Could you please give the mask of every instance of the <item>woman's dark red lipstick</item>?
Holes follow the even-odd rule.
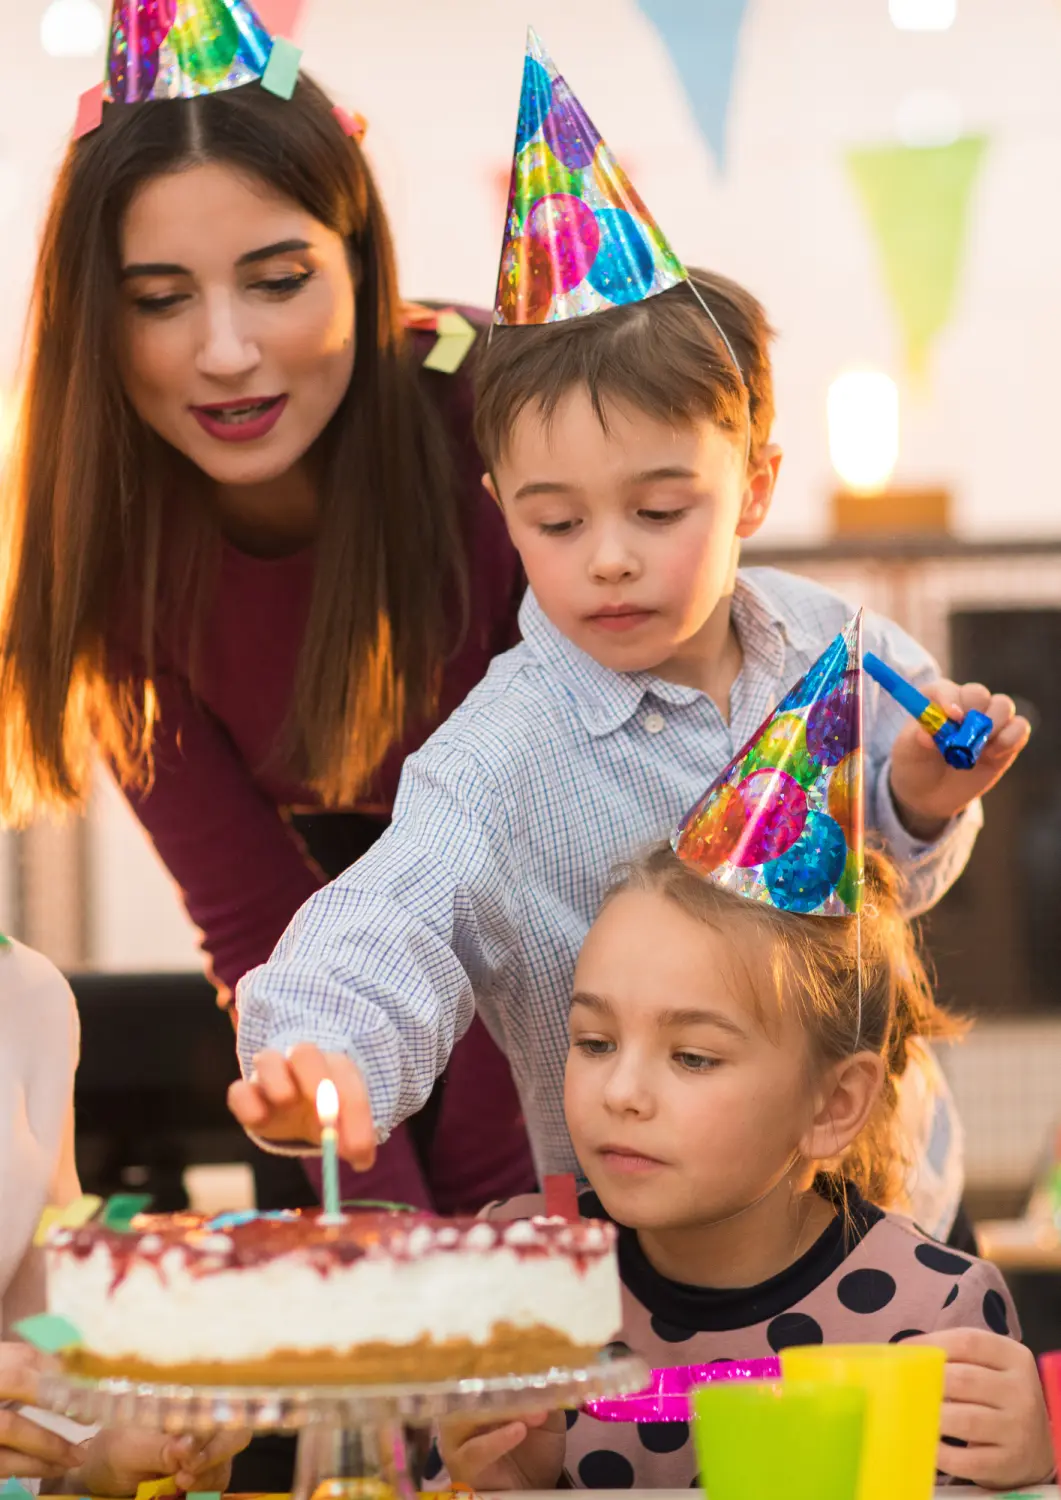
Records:
[[[193,405],[189,409],[205,432],[221,441],[232,443],[246,443],[262,438],[273,429],[285,409],[288,398],[286,394],[272,397],[252,397],[207,405]]]

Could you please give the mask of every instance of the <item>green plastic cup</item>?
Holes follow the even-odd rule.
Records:
[[[934,1492],[943,1389],[945,1356],[941,1348],[903,1345],[800,1346],[784,1350],[780,1356],[784,1380],[834,1382],[843,1387],[856,1386],[866,1393],[865,1433],[858,1500],[929,1500]]]
[[[712,1384],[692,1390],[693,1433],[701,1486],[708,1500],[856,1500],[866,1399],[864,1390],[823,1383],[786,1381]]]

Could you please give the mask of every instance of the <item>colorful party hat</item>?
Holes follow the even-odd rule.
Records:
[[[860,910],[864,875],[864,828],[862,762],[862,615],[861,610],[797,683],[682,821],[671,842],[678,857],[706,878],[741,895],[794,913],[845,917]]]
[[[231,89],[256,80],[281,97],[291,97],[297,77],[301,51],[283,36],[273,37],[248,0],[114,0],[105,83],[82,97],[75,134],[83,134],[99,123],[103,104],[186,98]]]
[[[494,315],[496,324],[546,323],[576,317],[644,299],[688,279],[687,272],[532,29],[528,35],[505,230]]]

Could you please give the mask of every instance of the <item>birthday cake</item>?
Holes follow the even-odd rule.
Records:
[[[72,1323],[81,1341],[62,1353],[67,1370],[86,1375],[198,1384],[393,1383],[525,1373],[584,1362],[615,1338],[621,1320],[613,1227],[608,1224],[543,1218],[502,1222],[391,1212],[356,1212],[334,1223],[313,1215],[138,1216],[125,1233],[92,1222],[79,1228],[53,1227],[46,1240],[49,1312]]]

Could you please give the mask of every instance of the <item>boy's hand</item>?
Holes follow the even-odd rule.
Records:
[[[989,790],[1005,773],[1026,744],[1032,729],[1027,719],[1017,715],[1012,698],[991,692],[981,684],[958,685],[943,679],[921,689],[930,698],[939,703],[951,718],[962,720],[967,710],[976,709],[991,718],[994,728],[974,768],[964,772],[948,765],[929,734],[913,718],[907,718],[892,747],[890,786],[901,821],[912,836],[928,842],[938,836],[949,821],[975,799]]]
[[[246,1448],[252,1434],[242,1431],[223,1431],[210,1437],[189,1435],[175,1436],[139,1428],[105,1427],[83,1446],[81,1465],[66,1478],[65,1490],[79,1495],[122,1496],[135,1495],[140,1482],[173,1476],[180,1491],[217,1491],[223,1493],[229,1480],[232,1456]]]
[[[556,1488],[563,1469],[566,1441],[566,1423],[563,1411],[537,1413],[504,1423],[451,1422],[440,1425],[439,1450],[452,1482],[478,1490],[550,1490]]]
[[[955,1478],[988,1488],[1009,1489],[1041,1483],[1052,1473],[1054,1462],[1045,1402],[1034,1359],[1029,1349],[1011,1338],[985,1330],[953,1328],[906,1341],[943,1348],[946,1354],[941,1436],[959,1439],[968,1446],[940,1445],[936,1466]]]
[[[16,1410],[0,1408],[0,1480],[11,1478],[33,1478],[56,1479],[78,1464],[83,1454],[79,1446],[44,1428]],[[27,1345],[13,1341],[0,1343],[0,1401],[34,1404],[37,1396],[37,1378],[50,1362]]]
[[[267,1140],[291,1143],[303,1142],[320,1143],[320,1131],[316,1108],[317,1087],[325,1077],[333,1080],[339,1098],[338,1141],[340,1155],[359,1171],[372,1167],[376,1154],[376,1137],[367,1090],[358,1069],[349,1057],[339,1053],[323,1052],[313,1044],[298,1044],[286,1055],[269,1050],[256,1055],[252,1077],[232,1083],[228,1092],[228,1106],[242,1126]]]

